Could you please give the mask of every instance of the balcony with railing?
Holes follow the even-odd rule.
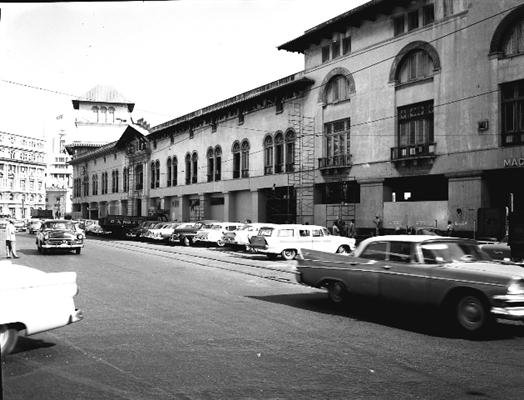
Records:
[[[350,168],[352,165],[352,159],[351,154],[339,154],[341,155],[336,155],[328,157],[319,158],[318,160],[319,164],[319,168],[322,172],[331,170],[340,169]]]
[[[422,161],[433,160],[436,156],[436,143],[425,143],[423,144],[410,145],[395,147],[391,148],[391,160],[396,163],[398,162],[415,161]]]

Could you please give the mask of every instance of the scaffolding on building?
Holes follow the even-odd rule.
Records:
[[[315,167],[315,121],[314,117],[305,116],[303,112],[303,107],[301,103],[294,102],[290,104],[290,110],[288,114],[288,121],[289,125],[294,131],[296,136],[295,140],[294,163],[287,166],[288,171],[288,185],[294,190],[296,202],[296,223],[314,223],[314,193]]]

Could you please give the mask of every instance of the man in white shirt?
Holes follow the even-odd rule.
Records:
[[[16,228],[15,228],[13,220],[9,220],[9,222],[6,227],[6,240],[7,254],[7,258],[11,258],[11,254],[14,258],[19,258],[19,257],[16,252]]]

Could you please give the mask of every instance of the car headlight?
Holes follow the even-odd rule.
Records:
[[[43,235],[43,239],[46,240],[50,239],[49,238],[49,234],[47,233],[46,233]]]
[[[524,295],[524,279],[518,278],[514,278],[508,286],[507,291],[508,294],[515,295]]]
[[[82,240],[83,239],[83,235],[81,234],[77,234],[77,236],[76,236],[78,240]]]

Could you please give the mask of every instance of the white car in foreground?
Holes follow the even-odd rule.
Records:
[[[28,336],[64,326],[79,321],[83,318],[82,312],[75,307],[74,298],[78,291],[75,272],[66,272],[48,273],[32,268],[13,264],[8,260],[0,260],[0,267],[1,274],[0,285],[0,349],[2,357],[6,355],[12,351],[19,335]]]

